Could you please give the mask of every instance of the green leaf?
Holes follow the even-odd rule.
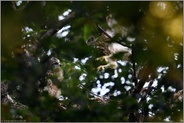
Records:
[[[83,37],[85,42],[87,40],[89,36],[94,35],[95,35],[98,30],[98,29],[95,23],[93,22],[89,22],[85,24],[84,29],[84,36]]]

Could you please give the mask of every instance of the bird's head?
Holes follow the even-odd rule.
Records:
[[[61,63],[59,59],[55,57],[52,57],[49,61],[50,65],[54,66],[57,65],[57,66],[61,66]]]
[[[96,40],[94,36],[90,36],[86,41],[86,44],[89,45],[94,45],[96,41]]]

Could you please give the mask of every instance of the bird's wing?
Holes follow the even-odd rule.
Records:
[[[118,43],[114,42],[114,43],[109,44],[108,49],[112,54],[115,54],[121,52],[127,53],[131,54],[131,49]]]
[[[106,36],[106,35],[102,33],[101,36],[98,37],[95,42],[95,47],[104,51],[102,52],[106,55],[110,55],[111,53],[108,48],[109,44],[110,38]]]
[[[96,47],[97,48],[101,49],[105,55],[110,55],[115,54],[121,52],[127,53],[131,54],[131,49],[118,43],[114,42],[112,44],[112,38],[99,24],[98,27],[102,32],[101,36],[100,36],[96,39],[94,43]]]

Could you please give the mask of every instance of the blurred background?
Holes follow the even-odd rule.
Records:
[[[1,82],[8,84],[8,94],[16,101],[26,105],[29,109],[24,109],[12,107],[11,104],[1,104],[1,120],[38,121],[53,122],[60,121],[93,121],[97,122],[104,121],[122,121],[126,122],[131,121],[148,121],[152,122],[171,121],[183,121],[183,98],[176,97],[177,92],[182,91],[183,87],[183,1],[165,1],[161,2],[155,1],[136,1],[102,2],[98,1],[83,2],[73,1],[57,2],[43,1],[39,2],[31,1],[1,1]],[[131,60],[128,63],[118,58],[118,69],[106,69],[103,71],[97,71],[98,66],[104,64],[104,62],[96,61],[96,58],[104,55],[102,51],[86,44],[86,40],[92,35],[96,37],[100,36],[102,32],[98,31],[97,24],[101,25],[108,32],[114,35],[113,41],[126,45],[133,48],[134,52]],[[51,57],[55,57],[60,60],[61,66],[59,67],[64,73],[62,83],[55,79],[59,76],[49,77],[52,81],[61,91],[61,95],[62,99],[57,99],[46,93],[39,92],[47,85],[46,81],[48,78],[47,71],[50,70],[48,59]],[[135,80],[137,81],[140,88],[139,92],[135,92],[136,88]],[[132,69],[136,72],[136,77],[132,73]],[[132,93],[136,94],[135,98]]]

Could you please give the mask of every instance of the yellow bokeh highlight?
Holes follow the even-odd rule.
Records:
[[[143,19],[144,19],[143,22],[144,20],[143,24],[144,23],[150,27],[154,28],[154,27],[158,26],[157,19],[152,16],[152,15],[148,13]]]
[[[149,8],[150,13],[154,16],[158,18],[165,19],[172,18],[175,14],[174,7],[172,3],[173,2],[151,2]]]
[[[182,26],[183,20],[183,16],[181,15],[179,15],[171,19],[164,21],[163,22],[162,27],[163,25],[163,30],[166,34],[171,36],[175,42],[180,43],[182,43],[183,29],[183,24]]]

